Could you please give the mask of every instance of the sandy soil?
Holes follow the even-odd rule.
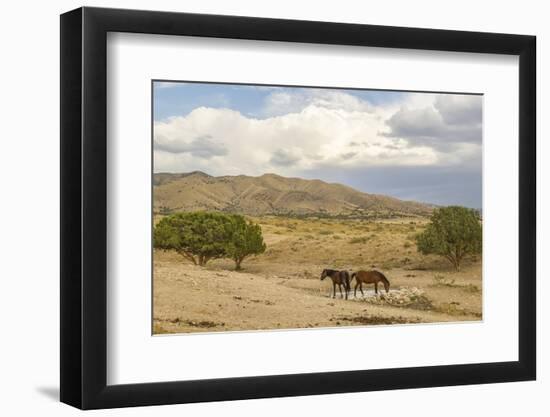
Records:
[[[413,240],[414,235],[424,227],[425,221],[417,219],[404,219],[391,221],[323,220],[295,220],[276,217],[255,219],[261,224],[268,250],[263,254],[243,262],[244,271],[233,271],[234,264],[227,260],[212,261],[205,267],[194,266],[172,252],[154,251],[154,333],[169,333],[253,330],[404,323],[420,323],[482,320],[481,261],[479,257],[470,259],[463,266],[461,272],[454,272],[446,261],[434,256],[423,256],[417,253]],[[339,292],[333,300],[331,279],[320,282],[319,277],[323,268],[356,270],[375,268],[385,273],[391,283],[390,295],[398,298],[392,302],[374,296],[372,287],[362,296],[341,299]],[[413,290],[422,296],[400,304],[399,296]]]

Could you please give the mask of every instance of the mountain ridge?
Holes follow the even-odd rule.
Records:
[[[255,216],[273,215],[340,217],[358,217],[427,216],[434,209],[432,205],[411,201],[406,201],[384,195],[364,193],[353,188],[339,183],[330,183],[317,179],[305,179],[294,177],[285,177],[272,173],[266,173],[256,177],[244,175],[214,177],[201,171],[194,171],[186,173],[157,173],[153,174],[154,196],[154,210],[158,213],[201,210],[230,212]]]

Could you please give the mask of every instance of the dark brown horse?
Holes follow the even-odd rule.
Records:
[[[351,274],[351,281],[355,278],[356,282],[354,289],[354,298],[356,295],[357,287],[359,287],[362,295],[364,295],[362,287],[362,283],[369,284],[374,283],[375,289],[375,293],[378,294],[378,283],[382,282],[386,291],[389,292],[390,284],[389,280],[380,272],[375,270],[367,271],[361,270]]]
[[[348,299],[348,293],[350,290],[350,276],[348,271],[341,271],[329,269],[323,269],[320,279],[322,282],[327,276],[331,278],[333,285],[333,294],[332,298],[335,298],[336,290],[336,285],[338,285],[342,298],[344,298],[342,291],[342,285],[344,285],[345,293],[345,299]]]

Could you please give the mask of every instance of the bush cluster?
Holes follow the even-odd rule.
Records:
[[[482,247],[482,231],[481,220],[477,211],[463,207],[457,206],[450,206],[437,209],[435,209],[431,217],[431,221],[423,232],[416,237],[417,249],[424,254],[436,254],[445,257],[454,267],[459,272],[461,263],[465,256],[481,253]]]
[[[173,250],[196,265],[204,266],[209,260],[221,258],[229,258],[233,260],[237,270],[241,269],[241,263],[249,256],[263,253],[266,248],[263,238],[261,229],[259,225],[245,219],[242,215],[211,212],[198,211],[172,214],[160,220],[154,229],[154,247],[158,249]]]

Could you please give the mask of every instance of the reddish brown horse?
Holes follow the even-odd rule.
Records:
[[[362,283],[369,284],[374,283],[375,289],[375,293],[378,294],[378,283],[382,282],[386,291],[389,293],[390,283],[387,279],[381,272],[375,270],[367,271],[361,270],[351,274],[351,280],[356,279],[356,283],[354,289],[354,297],[356,296],[356,292],[358,287],[359,287],[362,295],[364,295],[362,287]]]
[[[345,299],[348,299],[348,293],[350,290],[350,277],[348,271],[341,271],[329,269],[323,269],[320,279],[322,282],[327,276],[330,277],[333,283],[333,294],[332,298],[335,298],[336,290],[336,285],[338,285],[342,298],[344,298],[342,291],[342,285],[344,285],[345,295]]]

